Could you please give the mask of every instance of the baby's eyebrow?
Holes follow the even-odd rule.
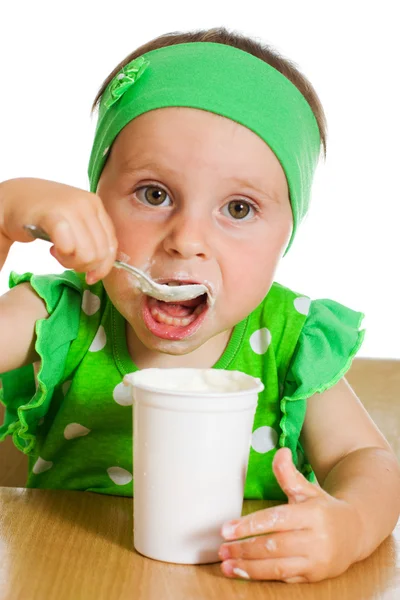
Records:
[[[240,188],[251,192],[251,191],[255,192],[259,195],[266,198],[268,200],[279,204],[281,201],[281,195],[274,189],[267,189],[263,186],[255,183],[249,179],[245,179],[237,177],[231,177],[230,179]]]
[[[160,172],[177,176],[178,172],[171,168],[166,166],[159,163],[149,162],[144,163],[139,160],[136,164],[134,160],[128,160],[123,162],[120,166],[120,170],[121,174],[136,174],[142,172],[151,172],[156,173]]]

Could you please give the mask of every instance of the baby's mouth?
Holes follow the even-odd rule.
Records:
[[[206,307],[207,301],[207,293],[190,300],[182,301],[178,303],[164,302],[151,297],[149,297],[148,304],[151,315],[157,322],[175,326],[176,327],[185,327],[193,323]]]
[[[143,319],[145,324],[149,331],[159,338],[171,340],[181,340],[195,333],[198,329],[205,318],[209,307],[208,294],[203,294],[195,298],[189,300],[169,302],[159,300],[150,296],[145,296],[145,301],[143,305]],[[171,282],[171,284],[177,285],[177,282]],[[184,284],[188,282],[178,282]]]

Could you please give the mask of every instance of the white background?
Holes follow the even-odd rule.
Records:
[[[325,108],[329,127],[327,163],[320,165],[315,182],[311,212],[288,256],[284,259],[277,275],[277,281],[313,298],[330,297],[366,314],[367,337],[359,355],[400,358],[399,293],[399,241],[400,199],[398,180],[400,167],[399,70],[400,49],[396,1],[314,1],[234,2],[230,0],[127,2],[120,0],[105,3],[84,0],[63,2],[25,1],[2,2],[0,10],[0,180],[21,176],[31,176],[47,178],[87,189],[86,169],[95,122],[90,117],[91,104],[102,81],[120,60],[141,44],[162,33],[222,25],[262,39],[293,60],[313,83]],[[64,270],[50,255],[44,241],[31,244],[14,244],[0,278],[0,292],[6,291],[9,271],[54,272]]]

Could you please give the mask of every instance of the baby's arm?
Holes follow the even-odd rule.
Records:
[[[321,486],[334,497],[345,501],[355,508],[360,518],[358,561],[366,557],[392,532],[399,516],[400,508],[400,471],[398,462],[394,453],[344,378],[333,388],[321,394],[309,399],[302,435],[303,446]]]
[[[36,335],[35,330],[35,324],[37,320],[46,318],[48,314],[44,302],[34,291],[29,283],[22,283],[0,297],[0,373],[4,373],[34,362],[39,358],[35,350]]]
[[[395,455],[345,380],[341,380],[336,386],[309,399],[302,435],[303,447],[322,487],[311,483],[293,467],[290,450],[283,448],[277,451],[273,463],[273,470],[278,482],[288,498],[288,504],[261,510],[224,525],[222,534],[229,543],[221,545],[222,570],[226,575],[261,579],[275,579],[290,582],[317,581],[338,575],[352,564],[368,556],[394,528],[400,512],[400,470]]]
[[[13,241],[26,242],[33,241],[29,233],[24,230],[24,225],[35,225],[45,230],[53,241],[51,252],[63,266],[91,274],[91,283],[105,276],[111,270],[115,257],[117,246],[113,224],[105,210],[100,198],[95,194],[55,182],[29,178],[11,180],[0,183],[0,269],[3,265]],[[34,348],[35,340],[35,325],[36,321],[47,317],[47,310],[43,302],[28,283],[18,285],[0,298],[0,374],[33,362],[38,358]]]

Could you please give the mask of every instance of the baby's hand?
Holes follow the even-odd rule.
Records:
[[[273,469],[280,486],[288,497],[288,504],[261,510],[224,525],[222,531],[223,537],[227,540],[239,540],[223,544],[220,549],[220,557],[224,561],[221,566],[223,573],[228,576],[259,580],[279,580],[287,582],[313,582],[338,575],[346,570],[358,557],[360,530],[360,522],[355,509],[347,502],[334,498],[318,486],[307,481],[302,474],[297,471],[292,462],[290,449],[282,448],[277,452],[273,462]]]
[[[39,179],[15,179],[0,183],[0,234],[9,241],[29,242],[33,240],[28,232],[24,230],[24,225],[34,225],[43,229],[50,237],[53,243],[50,253],[65,267],[88,273],[87,282],[92,283],[106,276],[111,269],[116,256],[117,244],[113,223],[104,208],[100,197],[95,194],[73,187],[58,183]]]

